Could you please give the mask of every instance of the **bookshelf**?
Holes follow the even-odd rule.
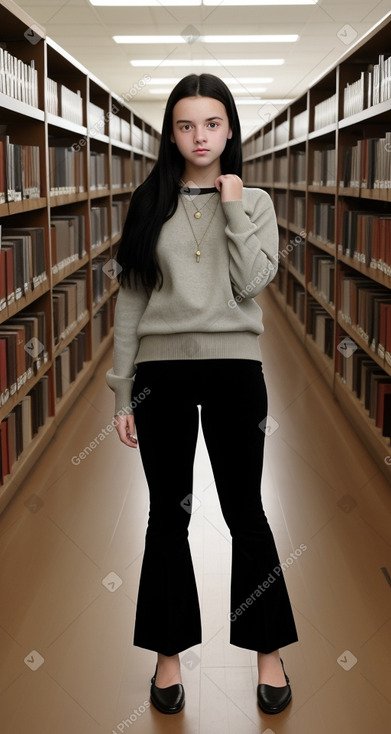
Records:
[[[160,135],[139,117],[129,105],[44,34],[28,15],[10,0],[0,0],[0,103],[1,113],[0,148],[0,513],[5,507],[54,434],[57,427],[81,392],[112,342],[114,310],[118,284],[109,265],[115,254],[132,192],[146,176],[156,160]]]
[[[353,46],[306,91],[265,123],[243,142],[244,185],[262,187],[273,197],[279,232],[279,273],[269,288],[301,342],[305,346],[333,393],[385,475],[390,482],[391,428],[391,63],[390,39],[391,16],[389,12],[376,26]]]

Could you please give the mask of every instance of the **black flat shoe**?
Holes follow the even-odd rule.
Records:
[[[151,688],[150,695],[152,704],[161,712],[167,714],[174,714],[179,712],[183,709],[185,702],[185,698],[184,689],[182,684],[177,684],[164,688],[160,688],[155,685],[158,665],[156,665],[155,673],[151,680]]]
[[[279,713],[285,709],[292,699],[292,694],[289,679],[285,672],[283,662],[281,659],[281,664],[283,669],[286,681],[286,685],[281,687],[276,687],[265,684],[258,684],[257,691],[257,695],[258,703],[262,711],[268,714],[275,714]]]

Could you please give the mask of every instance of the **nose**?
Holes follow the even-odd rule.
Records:
[[[194,141],[197,143],[201,142],[206,140],[206,134],[205,130],[203,126],[199,126],[195,128],[194,137]]]

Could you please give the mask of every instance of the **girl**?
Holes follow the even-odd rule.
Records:
[[[279,655],[279,648],[297,641],[296,628],[273,537],[263,510],[260,493],[267,406],[267,401],[258,336],[263,332],[262,311],[253,299],[273,278],[277,270],[278,232],[271,198],[261,189],[243,188],[240,124],[233,97],[224,82],[211,74],[188,75],[177,84],[169,97],[165,112],[158,160],[149,176],[133,193],[117,257],[121,270],[115,316],[113,369],[107,372],[107,384],[114,390],[117,431],[122,442],[133,449],[139,446],[150,495],[150,510],[136,612],[134,645],[157,652],[157,667],[151,682],[151,702],[163,713],[176,713],[184,707],[184,692],[181,680],[179,653],[201,642],[201,620],[195,579],[188,541],[194,458],[198,431],[199,413],[223,515],[232,536],[230,643],[257,652],[259,677],[256,699],[267,714],[282,711],[291,699],[291,689]]]

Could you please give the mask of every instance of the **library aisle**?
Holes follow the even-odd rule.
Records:
[[[149,682],[155,668],[155,653],[132,646],[134,613],[148,511],[147,487],[138,450],[128,450],[108,428],[112,419],[113,397],[103,378],[112,358],[108,351],[41,457],[0,517],[0,642],[1,650],[0,701],[2,734],[115,734],[130,730],[139,734],[302,734],[389,734],[391,717],[391,654],[391,486],[355,432],[268,290],[258,299],[264,309],[265,333],[260,339],[273,428],[267,438],[262,492],[266,509],[276,539],[297,622],[300,642],[281,651],[293,690],[293,703],[279,716],[264,716],[256,704],[256,653],[229,645],[230,536],[221,514],[207,452],[200,433],[194,469],[194,499],[190,539],[202,610],[203,644],[181,654],[186,706],[176,717],[158,713],[149,703]],[[232,426],[227,426],[227,456],[236,449],[229,436],[238,429],[232,405]],[[84,450],[93,440],[95,448],[87,455]]]

